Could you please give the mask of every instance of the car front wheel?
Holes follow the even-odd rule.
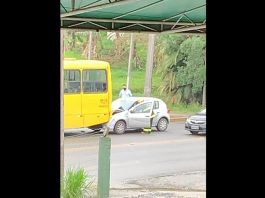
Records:
[[[126,123],[124,121],[120,120],[118,121],[117,121],[114,128],[114,132],[118,134],[123,134],[125,131],[126,127]]]
[[[168,126],[168,120],[165,118],[160,118],[159,122],[158,120],[157,129],[158,131],[162,131],[162,132],[166,130]]]

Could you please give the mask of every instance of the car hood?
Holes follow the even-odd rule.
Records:
[[[120,112],[113,115],[111,119],[121,118],[125,118],[128,114],[128,110],[127,110]]]
[[[206,121],[206,115],[194,115],[189,118],[191,120]]]

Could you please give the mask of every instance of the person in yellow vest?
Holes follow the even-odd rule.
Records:
[[[143,131],[145,133],[151,133],[152,131],[152,124],[153,118],[157,115],[153,110],[150,117],[150,127],[144,128]]]

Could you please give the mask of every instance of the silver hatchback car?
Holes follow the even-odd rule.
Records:
[[[114,132],[118,134],[122,134],[128,129],[139,129],[151,126],[150,125],[150,118],[153,111],[156,115],[153,119],[152,123],[152,127],[156,127],[158,131],[166,131],[167,128],[170,121],[169,110],[164,102],[160,99],[152,97],[128,97],[130,98],[122,99],[120,98],[112,102],[112,106],[113,116],[107,124],[109,130]]]

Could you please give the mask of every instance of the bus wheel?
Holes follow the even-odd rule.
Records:
[[[126,123],[124,121],[120,120],[118,121],[117,121],[114,128],[114,132],[118,134],[123,134],[125,131],[126,127]]]

